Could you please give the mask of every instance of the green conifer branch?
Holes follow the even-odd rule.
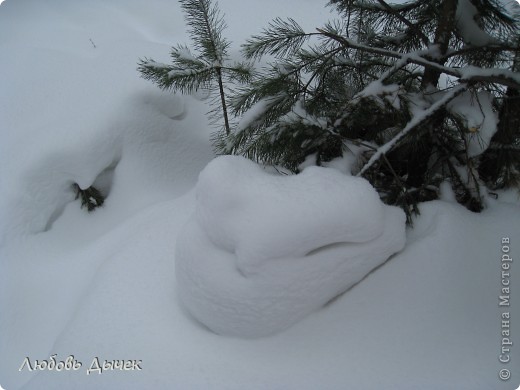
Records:
[[[230,44],[222,35],[226,25],[217,3],[210,0],[179,0],[181,7],[184,12],[189,34],[197,54],[195,56],[186,45],[179,45],[171,50],[172,64],[162,64],[146,58],[139,61],[138,68],[143,78],[153,81],[162,89],[171,89],[185,93],[191,93],[201,88],[211,91],[216,89],[220,98],[210,100],[213,105],[209,113],[215,124],[221,116],[223,120],[225,132],[229,134],[231,130],[231,124],[226,94],[228,93],[224,82],[228,81],[241,83],[250,81],[253,73],[251,67],[245,62],[229,64],[227,50]]]
[[[296,21],[292,19],[285,20],[277,18],[270,23],[268,28],[264,29],[260,35],[256,35],[246,41],[243,47],[243,52],[246,58],[258,58],[267,54],[280,57],[286,57],[297,52],[310,36],[315,35],[311,33],[305,33]]]

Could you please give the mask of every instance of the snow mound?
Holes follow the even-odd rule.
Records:
[[[358,282],[374,268],[383,263],[389,256],[402,249],[405,243],[405,216],[400,209],[382,204],[376,192],[365,179],[345,175],[331,168],[309,167],[296,176],[279,176],[268,173],[255,163],[238,156],[224,156],[214,159],[201,173],[196,187],[197,205],[196,212],[178,238],[176,250],[176,275],[179,295],[187,310],[199,321],[218,334],[249,338],[265,336],[285,329],[317,309]]]

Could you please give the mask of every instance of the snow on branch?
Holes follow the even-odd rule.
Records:
[[[402,58],[395,62],[393,66],[388,69],[377,79],[367,85],[363,90],[356,94],[353,100],[356,100],[364,97],[375,96],[380,95],[386,93],[393,93],[400,88],[395,85],[384,85],[383,82],[403,67],[408,63],[406,55],[402,57]]]
[[[171,70],[167,73],[168,77],[172,78],[173,79],[186,76],[196,76],[205,75],[211,72],[216,68],[212,67],[203,67],[205,68],[197,69],[187,69],[175,68]]]
[[[460,76],[461,81],[471,82],[472,81],[481,81],[496,82],[516,89],[520,89],[520,73],[511,71],[506,69],[486,69],[474,66],[467,66],[459,70]],[[499,79],[505,81],[503,82],[495,81]]]
[[[140,62],[140,66],[149,68],[153,69],[162,70],[168,69],[172,66],[171,65],[154,61],[153,59],[145,59]]]
[[[476,46],[481,47],[497,42],[496,38],[491,36],[481,29],[481,28],[477,23],[475,19],[478,14],[478,10],[472,3],[470,0],[458,0],[456,13],[457,27],[465,43]]]
[[[453,99],[467,89],[467,84],[459,84],[448,92],[440,99],[436,102],[432,104],[429,108],[422,111],[415,115],[401,131],[388,142],[378,148],[375,152],[357,175],[358,176],[362,175],[383,155],[387,153],[407,134],[417,126],[424,122]]]
[[[504,69],[487,69],[473,66],[461,69],[445,66],[433,61],[428,60],[421,56],[429,52],[402,53],[381,48],[367,46],[329,31],[321,29],[316,30],[323,35],[340,43],[346,47],[370,53],[377,54],[387,57],[399,59],[406,59],[407,63],[411,63],[429,68],[433,68],[442,72],[447,75],[455,77],[465,82],[482,82],[495,83],[516,89],[520,89],[520,74]]]
[[[280,94],[271,97],[267,97],[263,98],[258,101],[243,114],[241,119],[234,131],[235,134],[239,134],[247,128],[253,125],[260,118],[274,105],[286,96]]]

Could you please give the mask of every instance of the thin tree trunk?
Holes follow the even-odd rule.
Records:
[[[443,65],[445,61],[443,58],[449,47],[450,37],[455,27],[456,21],[456,13],[458,2],[457,0],[446,0],[442,2],[440,16],[439,16],[437,28],[435,34],[434,44],[438,45],[441,58],[439,59],[430,59],[434,62]],[[440,70],[426,67],[423,75],[421,88],[424,90],[429,86],[437,87],[438,82],[441,74]]]
[[[220,97],[221,99],[222,109],[224,118],[226,134],[229,135],[230,133],[230,128],[227,109],[227,106],[225,98],[223,83],[222,78],[222,72],[220,67],[217,67],[216,69],[218,81]]]
[[[409,155],[407,173],[408,171],[407,184],[412,187],[419,188],[424,184],[425,178],[428,168],[429,160],[433,150],[433,140],[432,133],[437,129],[441,127],[445,117],[444,109],[441,109],[432,116],[426,125],[428,130],[417,144],[417,149]],[[442,4],[434,39],[434,43],[439,47],[440,58],[429,58],[429,60],[443,66],[445,62],[444,57],[448,50],[450,38],[455,27],[456,21],[456,13],[458,0],[444,0]],[[442,73],[440,70],[432,67],[425,67],[421,83],[421,88],[423,92],[431,88],[437,88],[440,77]]]
[[[215,55],[214,60],[218,62],[218,66],[215,67],[219,89],[220,96],[225,125],[226,134],[229,135],[230,133],[230,128],[228,116],[227,106],[225,98],[223,82],[222,77],[222,57],[215,42],[217,41],[217,37],[215,35],[210,22],[209,9],[205,6],[205,2],[199,1],[201,7],[204,11],[204,20],[206,25],[206,29],[210,38],[213,51]]]

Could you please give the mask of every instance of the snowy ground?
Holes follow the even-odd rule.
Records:
[[[140,79],[135,67],[140,56],[167,62],[170,44],[188,42],[179,8],[174,0],[121,0],[78,2],[63,0],[7,0],[0,5],[0,344],[0,385],[6,389],[335,389],[515,389],[520,383],[520,281],[520,204],[515,193],[504,194],[479,216],[447,200],[423,204],[414,230],[408,231],[404,250],[337,299],[282,333],[250,341],[215,335],[190,318],[179,303],[175,287],[175,239],[194,210],[194,187],[199,173],[212,158],[205,103],[198,98],[173,96]],[[310,30],[330,15],[316,0],[262,1],[220,0],[221,9],[226,13],[233,48],[276,16],[292,16]],[[104,207],[90,214],[81,209],[70,188],[72,182],[88,185],[93,182],[110,192]],[[26,357],[39,361],[55,354],[60,361],[71,355],[84,364],[79,371],[18,371]],[[500,307],[502,237],[511,240],[511,307]],[[86,374],[94,358],[141,360],[142,370]],[[502,312],[511,312],[510,332],[513,343],[508,364],[499,363]],[[497,376],[501,368],[511,369],[512,379],[503,383]]]

